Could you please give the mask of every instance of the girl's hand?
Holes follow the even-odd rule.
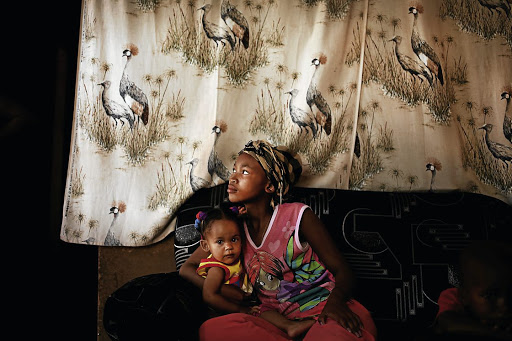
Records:
[[[363,325],[358,315],[351,311],[345,302],[337,302],[335,305],[334,302],[328,301],[325,306],[322,312],[317,319],[320,324],[325,324],[328,318],[332,319],[352,333],[358,337],[362,337],[361,329]]]

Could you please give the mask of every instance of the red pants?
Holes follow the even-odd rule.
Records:
[[[203,323],[199,331],[200,340],[205,341],[213,341],[217,340],[222,341],[232,340],[239,341],[281,341],[290,340],[287,334],[265,320],[261,318],[246,314],[238,313],[234,313],[210,319]],[[330,340],[366,340],[373,341],[376,339],[377,331],[374,322],[366,308],[356,301],[352,301],[349,306],[360,318],[364,326],[362,338],[358,338],[334,321],[329,319],[326,324],[322,325],[315,323],[307,333],[303,340],[305,341]]]

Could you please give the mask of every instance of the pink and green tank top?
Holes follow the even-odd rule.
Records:
[[[330,293],[334,287],[334,280],[333,276],[320,261],[309,245],[299,240],[299,228],[303,213],[308,206],[301,203],[289,203],[276,206],[261,245],[255,245],[245,227],[244,261],[247,274],[252,285],[262,303],[261,312],[268,310],[276,310],[290,319],[299,319],[307,317],[314,317],[320,314]]]

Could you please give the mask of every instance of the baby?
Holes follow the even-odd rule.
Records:
[[[471,340],[477,339],[488,340],[512,340],[512,314],[510,310],[512,297],[512,272],[511,268],[512,252],[511,243],[496,241],[486,241],[475,241],[462,251],[460,257],[461,284],[459,288],[452,288],[444,290],[439,297],[439,309],[434,326],[435,331],[440,334],[449,334],[455,336],[471,336]]]

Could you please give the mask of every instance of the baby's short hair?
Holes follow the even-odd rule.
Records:
[[[503,241],[493,240],[475,240],[461,251],[459,259],[461,282],[462,287],[474,274],[474,270],[478,267],[482,266],[494,271],[502,271],[511,272],[510,261],[512,258],[512,252],[511,243]]]
[[[196,216],[196,221],[195,225],[199,232],[204,238],[206,232],[210,229],[213,222],[217,220],[225,219],[233,221],[237,223],[240,228],[240,220],[238,216],[238,207],[232,205],[226,202],[224,202],[217,206],[212,208],[205,212],[200,210]]]

